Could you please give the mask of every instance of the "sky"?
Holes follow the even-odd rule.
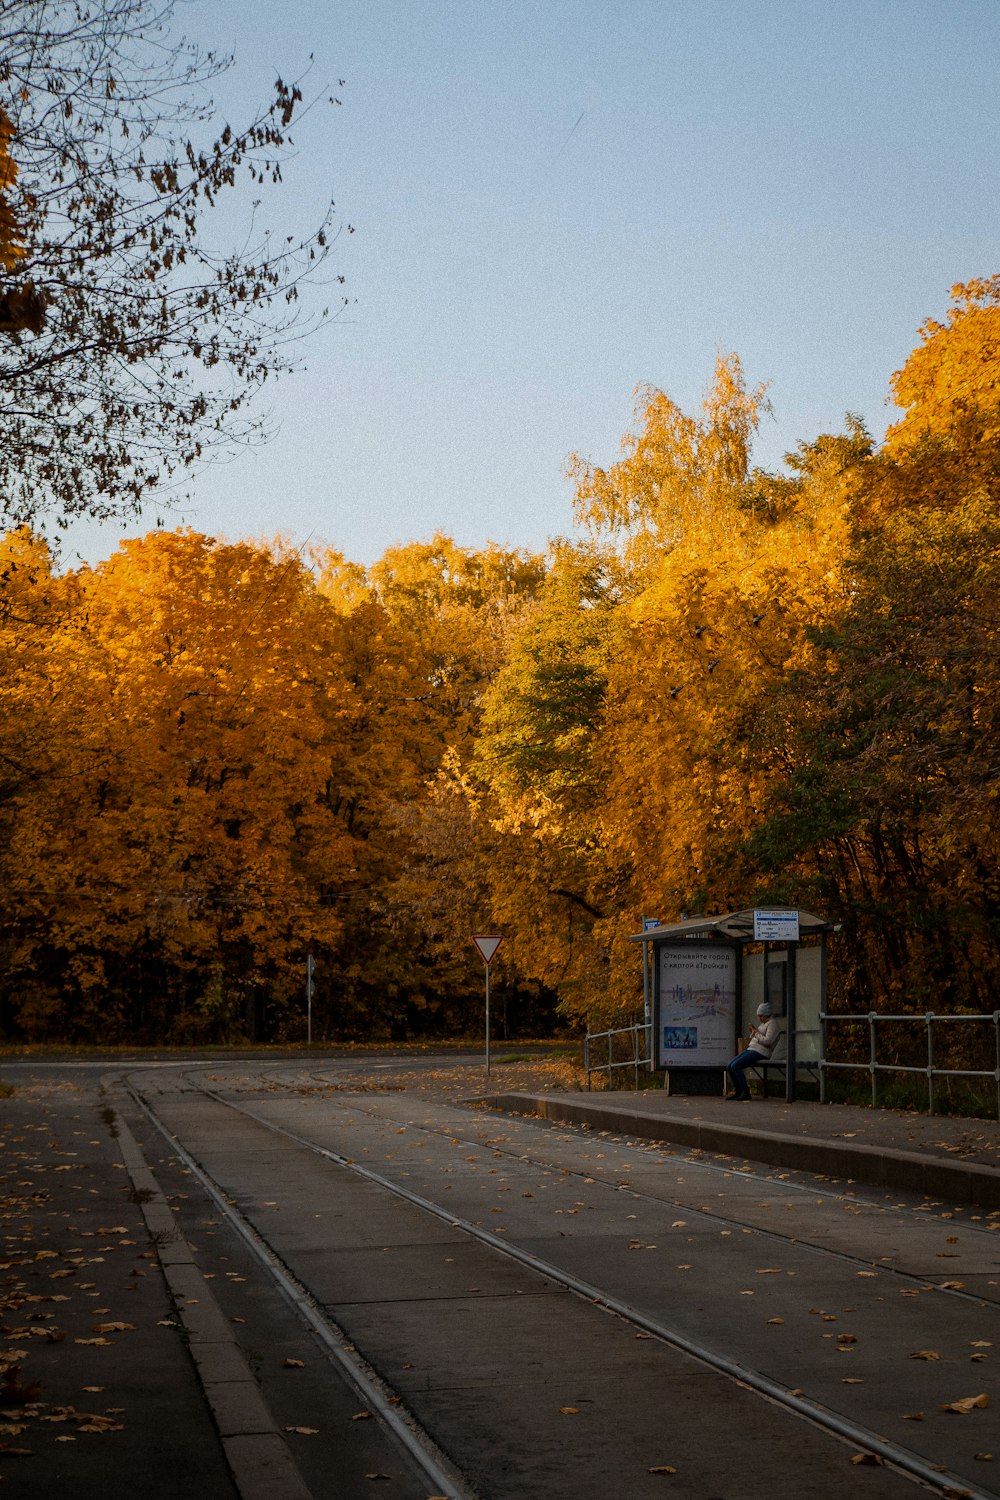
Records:
[[[569,453],[613,463],[630,424],[636,386],[651,383],[696,412],[719,354],[740,353],[749,382],[769,381],[773,413],[762,425],[754,459],[772,469],[796,443],[841,427],[845,411],[858,412],[879,439],[892,417],[887,384],[914,345],[924,318],[943,316],[952,283],[1000,271],[1000,5],[990,0],[594,0],[177,0],[178,25],[204,45],[235,50],[236,63],[215,90],[222,112],[236,124],[273,84],[308,70],[305,94],[337,92],[341,107],[314,109],[294,135],[299,153],[286,171],[283,214],[297,226],[318,219],[331,195],[344,228],[333,255],[351,305],[303,350],[306,367],[266,394],[275,435],[268,445],[205,468],[173,511],[151,508],[137,524],[74,525],[62,543],[65,562],[95,562],[161,520],[230,538],[275,536],[327,544],[366,565],[392,545],[445,532],[469,548],[491,541],[536,550],[573,530]]]

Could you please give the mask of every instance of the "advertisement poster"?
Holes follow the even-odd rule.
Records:
[[[661,944],[659,959],[659,1018],[657,1041],[657,1066],[723,1066],[733,1057],[735,1042],[737,950],[716,944],[685,941],[675,945]]]

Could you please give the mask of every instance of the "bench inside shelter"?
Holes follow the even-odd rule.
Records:
[[[745,1070],[746,1074],[753,1074],[760,1080],[762,1087],[762,1097],[769,1098],[768,1080],[771,1072],[777,1074],[780,1079],[784,1080],[787,1072],[787,1038],[783,1030],[776,1044],[771,1058],[750,1064]],[[820,1065],[818,1060],[796,1059],[796,1076],[804,1073],[818,1083],[820,1082]]]

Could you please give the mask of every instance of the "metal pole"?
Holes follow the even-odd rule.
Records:
[[[798,944],[790,941],[787,945],[786,974],[786,1102],[793,1102],[796,1098],[797,1081],[796,1056],[796,964]]]
[[[643,978],[644,1023],[648,1031],[651,1024],[650,979],[648,956],[651,944],[647,941],[641,943]],[[647,929],[647,923],[649,919],[644,915],[642,919],[644,933]]]
[[[1000,1010],[994,1012],[993,1016],[996,1032],[996,1075],[997,1097],[997,1106],[998,1120],[1000,1120]]]
[[[869,1062],[871,1084],[872,1108],[877,1108],[876,1039],[875,1029],[877,1016],[875,1012],[869,1012],[870,1042],[870,1064]]]
[[[934,1062],[933,1023],[935,1018],[932,1013],[927,1013],[926,1019],[927,1029],[927,1069],[928,1091],[928,1112],[933,1115],[935,1111]]]
[[[485,968],[486,973],[485,986],[485,1064],[486,1078],[490,1079],[490,965],[487,961]]]
[[[826,1067],[828,1040],[827,1003],[827,933],[823,932],[821,939],[820,982],[820,1023],[821,1027],[820,1042],[820,1102],[825,1103],[827,1098],[826,1087],[827,1078]]]
[[[313,992],[313,976],[314,962],[313,957],[310,953],[307,957],[307,1045],[311,1045],[312,1037],[312,1014]]]

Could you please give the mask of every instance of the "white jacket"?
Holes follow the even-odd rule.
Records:
[[[772,1016],[761,1020],[752,1028],[748,1044],[748,1048],[760,1053],[766,1060],[770,1058],[782,1032],[782,1023],[779,1017]]]

